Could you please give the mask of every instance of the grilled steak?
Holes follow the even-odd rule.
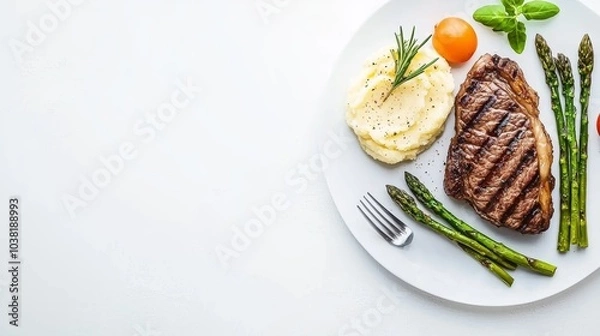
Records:
[[[446,163],[444,186],[446,195],[469,202],[479,215],[499,227],[505,227],[529,234],[536,234],[547,230],[554,211],[551,196],[555,178],[551,175],[552,153],[551,140],[539,118],[539,96],[527,83],[517,63],[507,58],[486,54],[478,60],[468,74],[455,99],[456,133],[451,142]]]

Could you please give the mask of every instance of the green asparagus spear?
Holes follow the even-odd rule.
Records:
[[[571,244],[576,245],[579,241],[579,220],[580,216],[579,207],[579,180],[578,161],[579,157],[575,123],[576,119],[576,110],[574,102],[574,81],[571,63],[568,57],[563,54],[559,53],[555,61],[561,82],[564,99],[565,117],[567,132],[568,155],[569,165],[569,175],[571,183],[570,196],[571,203],[570,214],[570,238]]]
[[[579,155],[579,207],[580,214],[579,247],[583,248],[588,247],[587,220],[586,213],[587,191],[587,162],[588,156],[587,152],[588,142],[588,112],[589,100],[591,92],[592,74],[594,66],[594,55],[593,46],[588,34],[585,34],[580,44],[578,54],[578,69],[580,77],[581,90],[580,99],[581,108],[580,123],[580,131],[579,144],[580,148]]]
[[[445,208],[443,204],[437,200],[420,180],[409,172],[405,172],[405,179],[409,188],[419,201],[426,207],[442,218],[454,228],[463,234],[477,241],[505,260],[527,268],[538,273],[548,276],[553,276],[556,270],[556,266],[543,261],[528,257],[483,234],[465,222],[458,218]]]
[[[464,235],[453,229],[447,227],[436,221],[419,209],[413,197],[404,191],[390,185],[386,186],[389,195],[401,208],[406,213],[418,222],[424,225],[439,234],[455,242],[460,243],[470,248],[477,253],[488,258],[498,264],[507,269],[513,270],[517,267],[515,265],[504,260],[486,247],[474,240]]]
[[[541,35],[537,34],[535,38],[535,42],[536,50],[545,74],[546,82],[551,92],[551,104],[555,119],[558,132],[559,151],[560,185],[560,221],[557,248],[559,252],[567,252],[570,248],[569,242],[570,228],[570,187],[568,167],[567,136],[567,132],[565,126],[565,121],[560,100],[558,76],[556,72],[556,66],[553,60],[552,52],[546,41]]]
[[[504,269],[492,261],[488,258],[482,256],[469,248],[464,246],[465,245],[458,244],[464,251],[474,259],[478,261],[480,264],[486,268],[509,287],[511,287],[515,279]]]

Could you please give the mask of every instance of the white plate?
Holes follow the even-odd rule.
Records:
[[[332,161],[325,175],[332,197],[347,226],[358,241],[377,262],[401,279],[419,289],[445,299],[466,304],[484,306],[507,306],[529,303],[552,296],[576,284],[600,267],[600,256],[597,250],[600,245],[600,207],[594,205],[600,197],[600,176],[594,173],[600,166],[600,142],[595,130],[595,120],[600,106],[596,98],[590,107],[589,188],[588,214],[590,246],[587,250],[579,251],[574,247],[569,254],[561,255],[556,250],[558,210],[554,215],[550,229],[541,235],[523,236],[505,229],[497,229],[477,216],[471,208],[446,196],[442,187],[444,163],[449,141],[453,134],[454,119],[451,115],[441,139],[414,162],[391,167],[378,164],[362,152],[357,141],[353,140],[342,157]],[[483,53],[497,53],[517,61],[524,70],[527,80],[540,94],[541,117],[555,145],[554,177],[558,177],[556,128],[549,101],[549,93],[533,44],[533,37],[537,31],[545,36],[554,52],[564,52],[576,65],[578,44],[584,33],[589,33],[600,54],[600,18],[579,2],[568,0],[555,0],[562,10],[558,17],[545,22],[528,22],[528,43],[524,53],[519,56],[511,50],[505,36],[498,35],[471,20],[469,16],[475,8],[464,1],[421,0],[417,1],[392,1],[377,12],[361,27],[343,51],[333,73],[325,93],[324,124],[331,128],[342,129],[345,136],[355,137],[344,121],[346,92],[350,84],[356,77],[364,60],[374,52],[393,42],[393,34],[400,25],[410,28],[415,24],[419,38],[424,38],[431,32],[435,23],[445,16],[452,15],[469,18],[479,35],[479,46],[476,54],[468,64],[453,70],[457,86],[464,81],[466,73],[474,61]],[[405,170],[417,175],[449,209],[482,231],[529,255],[554,263],[559,268],[553,278],[539,276],[522,269],[513,272],[515,282],[511,288],[507,287],[453,244],[409,219],[391,202],[383,186],[390,184],[405,188],[403,174]],[[414,228],[415,238],[410,247],[399,249],[388,245],[366,222],[356,208],[357,201],[367,191],[371,192]],[[599,68],[594,77],[593,97],[600,94]],[[558,195],[555,187],[553,198],[556,204]],[[481,6],[486,1],[474,1]]]

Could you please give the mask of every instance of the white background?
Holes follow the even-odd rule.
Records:
[[[313,140],[320,131],[318,99],[338,54],[360,24],[385,2],[381,0],[265,0],[273,12],[261,15],[254,0],[84,1],[18,63],[9,43],[15,39],[25,41],[28,20],[36,24],[49,12],[46,2],[37,0],[1,1],[0,6],[0,71],[2,75],[0,136],[3,148],[2,200],[16,194],[22,200],[21,307],[20,328],[9,327],[7,315],[0,313],[0,335],[123,336],[214,335],[360,335],[358,328],[364,335],[597,335],[600,288],[597,272],[567,292],[529,306],[505,309],[485,309],[448,303],[419,292],[387,273],[362,249],[342,223],[319,173],[300,190],[286,182],[286,176],[295,174],[318,153]],[[103,167],[98,158],[113,156],[124,142],[134,143],[139,152],[92,200],[70,217],[63,200],[65,194],[76,195],[80,176],[90,176]],[[148,144],[132,131],[132,126],[152,113],[187,79],[203,89]],[[242,251],[224,263],[216,254],[217,247],[230,248],[234,231],[255,217],[252,208],[264,206],[283,194],[286,210],[276,212],[273,222]],[[0,312],[9,304],[7,258],[0,258]],[[382,304],[389,309],[377,319],[368,319]],[[600,3],[585,0],[591,7],[600,12]],[[2,256],[8,255],[8,246],[1,244]]]

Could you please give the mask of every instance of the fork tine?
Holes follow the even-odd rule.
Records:
[[[395,234],[399,234],[403,232],[402,228],[397,226],[399,225],[393,223],[377,209],[377,207],[372,204],[371,201],[364,196],[364,198],[379,215],[382,219],[380,222]],[[380,206],[382,205],[378,203]]]
[[[386,232],[392,239],[398,234],[397,230],[390,229],[390,227],[383,222],[382,221],[382,220],[371,211],[370,207],[366,206],[361,199],[361,201],[360,201],[363,206],[369,213],[379,224],[380,228]],[[381,214],[376,210],[378,209],[374,208],[372,204],[368,202],[368,199],[367,202],[381,217]]]
[[[357,207],[363,215],[368,221],[371,225],[386,241],[391,242],[393,238],[393,235],[390,235],[390,234],[383,231],[365,212],[358,204]],[[366,210],[370,212],[366,207],[362,201],[360,201],[360,202]]]
[[[399,228],[401,231],[405,231],[407,226],[406,225],[403,221],[398,218],[384,206],[369,192],[367,192],[367,195],[371,197],[381,208],[384,212],[388,215],[398,224]]]

